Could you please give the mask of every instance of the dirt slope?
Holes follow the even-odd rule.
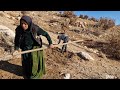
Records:
[[[43,79],[62,79],[64,78],[64,74],[69,73],[71,77],[69,78],[72,79],[110,79],[108,78],[115,79],[120,79],[120,64],[119,60],[111,59],[112,58],[107,58],[105,54],[101,54],[101,51],[98,50],[98,48],[93,48],[91,47],[93,42],[94,43],[99,40],[99,41],[103,41],[100,38],[91,34],[81,33],[76,32],[71,29],[67,31],[67,33],[70,37],[71,41],[74,40],[81,40],[92,39],[92,41],[88,41],[79,43],[77,43],[77,46],[70,44],[68,46],[68,52],[63,54],[60,51],[61,47],[52,49],[47,49],[44,51],[45,55],[46,67],[46,73],[43,77]],[[8,61],[0,61],[0,79],[23,79],[22,74],[21,60],[20,58],[18,59],[15,58],[15,59]],[[33,20],[37,23],[49,33],[55,45],[58,41],[56,32],[58,32],[62,29],[58,28],[56,28],[60,26],[59,24],[55,24],[55,25],[51,27],[50,24],[52,23],[48,23],[49,20],[54,19],[63,19],[56,15],[56,12],[41,12],[39,15],[39,12],[35,12],[30,15],[34,14],[40,21],[36,21],[38,20],[36,19]],[[10,19],[2,16],[0,16],[1,19],[0,24],[8,26],[10,29],[14,30],[16,26],[15,24],[14,26],[15,20]],[[84,52],[90,53],[88,54],[94,58],[93,62],[92,60],[85,60],[81,57],[80,52],[82,51],[86,51]],[[43,42],[46,44],[48,44],[47,40],[43,37],[42,38]],[[99,51],[98,52],[98,53],[95,52]]]

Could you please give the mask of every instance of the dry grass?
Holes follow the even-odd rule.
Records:
[[[106,55],[107,53],[108,57],[115,58],[116,59],[120,59],[120,30],[113,30],[115,31],[110,32],[112,31],[108,32],[108,33],[106,37],[108,37],[104,39],[108,42],[108,44],[103,46],[102,50]]]
[[[107,29],[109,29],[113,27],[114,25],[115,27],[115,20],[107,18],[100,18],[99,23],[98,21],[99,25],[99,26],[103,26],[101,27],[106,30]]]

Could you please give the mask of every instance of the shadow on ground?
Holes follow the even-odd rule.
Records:
[[[1,69],[8,72],[15,74],[19,76],[22,76],[22,66],[17,65],[9,63],[10,62],[4,61],[0,61],[0,69]]]

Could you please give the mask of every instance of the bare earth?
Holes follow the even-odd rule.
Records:
[[[70,44],[68,46],[68,52],[67,52],[63,54],[60,52],[61,46],[59,48],[47,49],[44,50],[46,69],[46,73],[43,77],[42,79],[62,79],[64,78],[64,74],[69,73],[70,75],[70,79],[120,79],[120,61],[115,59],[112,59],[105,56],[108,56],[104,54],[102,55],[93,52],[98,49],[96,48],[90,48],[81,43],[76,43],[76,45]],[[14,59],[7,61],[0,61],[0,79],[23,79],[22,73],[21,58],[14,58]],[[74,32],[69,31],[67,32],[72,39],[73,39],[73,35],[75,40],[85,40],[85,38],[80,35],[79,34]],[[52,29],[48,29],[50,28],[46,29],[50,35],[53,41],[53,44],[57,44],[58,40],[57,39],[57,34],[53,32],[55,31]],[[82,51],[88,52],[90,56],[93,57],[94,60],[84,60],[80,55],[81,50]],[[42,38],[44,45],[48,44],[47,40],[43,37]],[[13,29],[15,28],[14,24],[13,26],[8,23],[9,28]],[[95,38],[93,38],[93,42],[96,42]],[[0,23],[2,24],[2,20]],[[88,43],[90,42],[88,41],[87,41]],[[0,18],[2,18],[1,16]],[[91,45],[90,43],[89,45]],[[101,52],[100,50],[99,52]],[[2,56],[2,53],[1,54]]]

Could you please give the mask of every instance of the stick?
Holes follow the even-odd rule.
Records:
[[[48,49],[48,47],[44,47],[36,49],[35,49],[23,51],[16,54],[15,55],[23,54],[32,52],[41,50]],[[73,43],[80,42],[84,40],[76,40],[78,41],[74,41],[66,43],[55,45],[54,46],[54,47],[58,47],[62,45],[65,45]]]
[[[85,48],[81,46],[74,43],[71,43],[74,45],[78,47],[86,50],[95,54],[97,54],[91,50],[87,48]]]

